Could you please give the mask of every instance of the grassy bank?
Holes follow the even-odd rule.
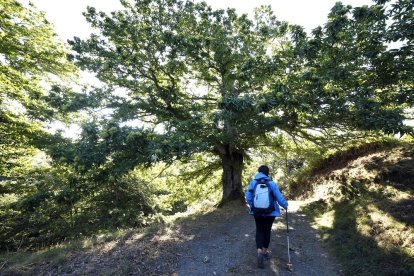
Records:
[[[312,183],[312,189],[308,190],[306,194],[315,201],[305,207],[304,211],[312,218],[321,235],[333,250],[346,275],[414,275],[414,215],[412,211],[414,206],[414,146],[401,146],[393,148],[378,148],[364,155],[359,155],[338,167],[338,162],[331,161],[332,166],[326,165],[324,169],[313,176],[308,183]]]

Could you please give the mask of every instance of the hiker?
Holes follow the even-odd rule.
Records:
[[[255,238],[256,242],[258,266],[260,268],[264,268],[264,259],[269,257],[270,252],[268,251],[270,241],[272,225],[276,217],[281,216],[279,205],[287,211],[288,204],[287,202],[281,193],[276,183],[269,178],[269,169],[267,165],[263,165],[258,168],[258,172],[255,176],[254,180],[250,182],[246,192],[246,202],[249,208],[249,214],[254,216],[256,227],[256,234]],[[263,207],[261,202],[257,202],[260,196],[255,196],[260,187],[266,189],[261,191],[266,191],[267,201],[267,206]]]

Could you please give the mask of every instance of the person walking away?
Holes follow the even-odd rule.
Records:
[[[245,194],[245,198],[249,208],[249,214],[254,216],[256,227],[256,234],[255,238],[257,250],[257,259],[259,268],[264,268],[264,259],[268,257],[270,253],[268,249],[270,244],[271,230],[275,217],[279,217],[281,214],[279,205],[287,211],[288,203],[280,191],[277,185],[269,176],[269,169],[267,165],[263,165],[258,168],[258,172],[250,183]],[[262,195],[266,192],[265,196]]]

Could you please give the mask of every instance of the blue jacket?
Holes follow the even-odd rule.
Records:
[[[253,206],[254,189],[257,179],[266,178],[269,180],[269,183],[274,195],[275,200],[274,204],[275,208],[276,209],[272,212],[264,215],[267,216],[274,216],[276,217],[281,215],[279,205],[285,209],[286,210],[287,210],[288,204],[287,202],[281,193],[276,183],[272,181],[269,177],[264,174],[260,172],[258,173],[257,173],[253,181],[250,182],[245,194],[246,201],[250,207],[249,214],[254,215],[254,214],[251,210],[252,204]]]

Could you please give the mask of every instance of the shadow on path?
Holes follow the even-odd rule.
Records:
[[[299,202],[289,202],[289,219],[291,251],[291,261],[295,270],[291,273],[285,268],[288,261],[287,250],[286,225],[283,218],[276,219],[272,229],[272,238],[270,246],[273,255],[265,264],[265,269],[257,269],[256,251],[254,238],[255,234],[254,219],[246,214],[246,209],[240,210],[239,214],[230,219],[212,221],[210,225],[202,229],[181,245],[182,249],[182,256],[178,263],[177,275],[184,275],[269,275],[339,275],[339,268],[328,255],[327,250],[323,246],[315,231],[309,223],[305,215],[298,211]]]
[[[287,257],[286,224],[282,218],[277,218],[273,226],[270,248],[272,252],[270,260],[266,261],[264,269],[257,269],[255,241],[255,225],[253,217],[248,215],[246,207],[236,203],[227,205],[210,213],[202,215],[194,215],[176,220],[173,225],[166,225],[141,234],[134,231],[120,239],[103,243],[88,251],[84,250],[74,251],[59,263],[41,263],[29,268],[22,274],[39,275],[182,275],[282,275],[339,275],[337,266],[328,255],[327,251],[322,245],[315,231],[309,223],[305,215],[298,211],[299,202],[290,201],[289,219],[291,250],[291,261],[294,268],[293,273],[286,270]],[[3,275],[22,275],[14,271],[9,271]]]

